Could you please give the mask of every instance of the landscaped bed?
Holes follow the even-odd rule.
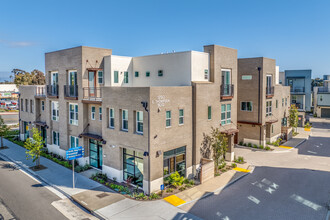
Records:
[[[168,180],[164,180],[167,184],[164,189],[156,193],[151,193],[149,196],[144,194],[144,192],[138,187],[131,184],[131,179],[129,179],[125,182],[120,183],[116,181],[116,178],[112,179],[108,178],[106,174],[97,173],[97,174],[91,176],[91,179],[98,182],[127,197],[127,198],[144,201],[151,200],[161,199],[178,193],[187,189],[191,188],[195,186],[195,180],[190,180],[180,176],[177,171],[169,176]]]
[[[261,150],[268,151],[272,151],[273,149],[269,146],[268,145],[269,145],[276,146],[271,144],[272,143],[268,143],[267,142],[267,146],[253,144],[251,143],[246,143],[240,142],[239,145],[242,146],[251,148]],[[275,142],[274,143],[275,145]]]

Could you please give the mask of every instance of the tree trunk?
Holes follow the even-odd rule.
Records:
[[[40,164],[40,155],[36,161],[36,167],[39,168]]]

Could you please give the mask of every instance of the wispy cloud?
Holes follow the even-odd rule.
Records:
[[[9,41],[0,39],[0,44],[2,44],[9,47],[26,47],[34,45],[34,43],[33,42],[25,41]]]

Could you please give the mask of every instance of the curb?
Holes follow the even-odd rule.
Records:
[[[78,207],[81,209],[86,212],[87,210],[87,212],[89,211],[72,199],[71,196],[56,186],[50,183],[46,180],[37,174],[33,171],[30,170],[27,165],[23,164],[23,163],[21,164],[9,157],[0,152],[0,158],[5,159],[3,160],[9,161],[13,163],[26,172],[41,182],[50,187],[51,187],[57,191],[62,194],[66,197]],[[94,212],[89,212],[93,215],[98,218],[102,220],[105,220],[105,218]]]
[[[297,145],[293,148],[297,148],[298,147],[309,139],[310,135],[302,141]]]

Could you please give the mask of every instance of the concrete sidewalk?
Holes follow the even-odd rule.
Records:
[[[298,134],[291,139],[284,143],[280,145],[280,147],[285,148],[295,148],[302,144],[303,143],[307,140],[308,140],[311,133],[310,131],[305,131],[304,128],[300,128],[300,127],[296,130],[298,130]]]

